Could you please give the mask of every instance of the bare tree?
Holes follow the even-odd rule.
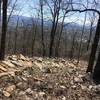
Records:
[[[32,17],[32,36],[31,49],[31,55],[33,58],[35,44],[37,32],[37,25],[38,21],[36,20],[35,22],[33,18]]]
[[[90,16],[89,20],[90,18],[90,27],[89,38],[87,42],[87,51],[88,51],[90,46],[92,35],[93,31],[93,27],[95,19],[95,13],[94,11],[92,16]]]
[[[84,33],[86,20],[87,16],[87,12],[85,12],[84,23],[83,24],[82,33],[80,39],[79,50],[78,54],[77,65],[79,63],[80,57],[82,46],[83,37]]]
[[[75,40],[77,35],[77,31],[73,31],[72,39],[71,48],[69,55],[70,59],[72,60],[73,59],[75,47],[74,48],[75,44]]]
[[[2,0],[0,0],[0,25],[1,23],[1,14],[2,4]]]
[[[41,29],[42,39],[41,43],[42,41],[42,46],[43,54],[41,55],[45,56],[45,51],[46,53],[45,49],[44,38],[44,30],[43,29],[44,25],[44,21],[43,18],[44,20],[43,13],[43,0],[40,0],[40,6],[41,18]]]
[[[49,53],[49,57],[53,56],[53,49],[55,37],[57,27],[59,18],[60,11],[61,5],[62,0],[51,0],[52,4],[53,2],[53,6],[54,7],[50,6],[49,1],[45,0],[46,3],[50,9],[50,11],[52,15],[52,23],[50,35],[50,40]]]
[[[76,12],[77,11],[81,13],[84,12],[88,11],[92,12],[90,11],[97,13],[99,16],[98,23],[97,24],[95,36],[92,44],[91,54],[90,55],[88,67],[86,72],[92,72],[95,59],[96,52],[97,50],[98,44],[100,37],[100,14],[99,10],[90,8],[89,10],[89,8],[85,8],[84,10],[75,9],[67,10],[67,12],[72,12],[72,11]]]
[[[22,48],[22,54],[26,55],[27,53],[27,52],[26,48],[27,50],[26,46],[27,42],[26,44],[27,40],[26,42],[27,36],[26,35],[27,33],[29,24],[28,26],[27,22],[26,24],[24,20],[22,20],[23,28],[23,33],[22,37],[23,41]]]
[[[88,69],[87,67],[87,72],[92,72],[95,58],[96,53],[98,45],[98,44],[100,37],[100,15],[99,13],[99,17],[98,21],[95,35],[94,40],[92,46],[91,52],[89,60]]]
[[[11,51],[11,42],[12,44],[11,39],[12,38],[11,31],[11,27],[12,27],[11,25],[9,30],[9,26],[10,20],[13,15],[13,12],[14,14],[18,5],[17,2],[19,1],[17,0],[12,1],[14,0],[8,0],[8,15],[9,13],[7,20],[8,29],[7,30],[7,40],[8,38],[7,47],[7,51],[11,52],[14,52],[15,54],[15,50],[13,51],[14,50]],[[16,13],[17,17],[18,16],[22,9],[23,8],[19,8]],[[17,31],[17,29],[15,29],[15,31]],[[14,33],[17,34],[16,32]],[[15,27],[17,28],[17,26]],[[18,10],[19,10],[19,11],[18,12]],[[14,48],[15,48],[15,47],[14,46]]]
[[[19,0],[15,0],[12,7],[11,6],[11,10],[10,13],[8,17],[7,24],[8,24],[13,13],[16,7],[17,1]],[[8,5],[8,6],[13,2],[10,1]]]
[[[59,50],[60,42],[62,34],[62,33],[64,26],[64,21],[66,16],[66,12],[65,12],[62,19],[60,32],[59,32],[58,36],[59,34],[57,41],[55,49],[55,56],[58,57]]]
[[[100,51],[99,49],[98,57],[94,70],[93,77],[94,81],[98,84],[100,84]]]
[[[15,36],[14,42],[15,40],[14,47],[14,54],[16,54],[17,45],[17,41],[18,33],[17,34],[18,30],[19,18],[20,17],[18,17],[15,29],[15,34],[14,38]]]
[[[6,39],[7,25],[7,6],[8,0],[3,0],[3,5],[2,9],[3,13],[2,20],[2,28],[1,41],[0,54],[0,60],[4,60],[5,52]]]

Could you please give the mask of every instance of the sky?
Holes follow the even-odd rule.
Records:
[[[14,12],[13,15],[17,15],[18,14],[22,16],[26,16],[29,17],[37,15],[37,14],[36,10],[39,6],[37,5],[39,5],[38,0],[18,0],[17,4],[17,8]],[[74,22],[75,20],[76,23],[83,24],[85,15],[85,13],[77,13],[79,12],[76,13],[72,16],[65,19],[65,22]],[[47,17],[45,18],[49,17],[50,19],[51,16],[47,9],[44,9],[46,13],[47,13],[49,13],[45,15],[44,17]],[[87,19],[86,24],[89,24],[90,23],[89,18],[87,15]],[[84,3],[85,3],[85,0],[80,0]],[[20,13],[19,14],[19,9],[21,9]],[[100,2],[98,0],[96,1]],[[75,0],[77,1],[79,0]],[[34,9],[35,7],[36,9]],[[13,1],[14,3],[14,0]]]

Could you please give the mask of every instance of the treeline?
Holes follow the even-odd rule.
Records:
[[[27,55],[32,57],[33,56],[43,56],[43,50],[45,49],[44,57],[45,56],[49,57],[49,51],[50,37],[50,33],[51,27],[47,26],[44,26],[43,31],[44,29],[44,48],[42,48],[41,30],[41,26],[40,23],[35,24],[37,23],[35,22],[39,20],[34,19],[33,23],[30,24],[32,24],[31,26],[28,22],[24,23],[25,22],[20,20],[20,22],[16,21],[16,24],[12,26],[10,25],[9,24],[7,35],[7,37],[6,42],[7,40],[6,47],[6,54],[17,54],[22,53],[23,55]],[[53,57],[66,57],[71,59],[78,58],[79,50],[79,46],[81,41],[81,37],[82,31],[83,26],[75,26],[75,24],[71,26],[71,23],[70,23],[63,29],[61,37],[59,36],[60,34],[61,23],[59,23],[59,25],[57,29],[57,34],[56,32],[55,38],[53,50]],[[87,49],[89,37],[89,32],[90,30],[88,25],[84,31],[84,36],[82,38],[82,46],[81,50],[82,54],[81,55],[81,59],[88,60],[89,55],[90,53],[90,49],[88,51]],[[93,36],[95,32],[95,28],[92,32],[92,37],[91,42],[93,41]],[[59,42],[59,48],[58,45],[58,40]],[[91,47],[91,43],[90,46],[89,48]],[[60,37],[60,41],[59,39]]]

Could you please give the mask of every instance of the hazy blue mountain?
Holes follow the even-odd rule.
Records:
[[[19,17],[19,24],[22,24],[22,20],[23,21],[25,25],[32,25],[32,18],[35,22],[36,20],[36,24],[37,22],[40,26],[41,22],[41,19],[29,17],[23,16],[21,16],[17,15],[19,16],[15,15],[11,17],[10,20],[9,24],[10,26],[14,25],[12,26],[16,25],[18,19]],[[67,25],[67,23],[64,23],[65,27],[63,28],[71,29],[75,29],[73,28],[78,29],[82,29],[82,25],[81,25],[77,23],[72,23]],[[50,27],[52,26],[52,22],[50,20],[46,20],[45,18],[44,23],[44,25]],[[89,29],[89,25],[86,25],[86,29]],[[60,23],[59,22],[59,24],[60,24]]]

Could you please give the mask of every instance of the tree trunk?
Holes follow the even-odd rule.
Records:
[[[0,0],[0,27],[1,25],[1,10],[2,6],[1,8],[2,4],[2,0]]]
[[[18,30],[19,18],[18,16],[16,27],[15,30],[15,34],[14,39],[15,37],[14,48],[14,54],[16,54],[17,44],[17,39],[18,33],[17,35]]]
[[[52,27],[52,29],[50,35],[50,43],[49,52],[49,56],[50,58],[53,54],[53,48],[54,42],[56,31],[55,26],[56,28],[55,23],[55,17],[54,19],[53,22],[54,20]]]
[[[87,45],[87,50],[88,52],[89,48],[91,40],[93,29],[93,21],[90,26],[90,28],[89,39]]]
[[[99,40],[100,36],[100,14],[99,17],[98,21],[95,35],[94,40],[92,45],[91,54],[90,55],[88,67],[86,72],[92,72],[95,59],[96,52]]]
[[[93,76],[94,82],[97,82],[95,83],[100,84],[100,49],[99,52],[97,62],[95,66]]]
[[[52,33],[51,32],[50,38],[50,42],[49,53],[49,57],[51,57],[53,53],[53,49],[54,39],[55,35]]]
[[[55,37],[57,26],[58,22],[59,12],[57,12],[58,14],[54,16],[54,20],[52,21],[54,21],[52,27],[52,29],[50,35],[50,45],[49,52],[49,56],[50,58],[53,54],[53,48]]]
[[[58,40],[55,48],[55,56],[58,57],[59,53],[60,42],[61,38],[64,25],[64,21],[65,19],[66,13],[65,13],[62,20],[60,32],[58,36]]]
[[[3,10],[2,23],[2,28],[1,41],[0,54],[0,60],[4,60],[5,53],[6,39],[7,25],[7,4],[8,0],[3,0],[3,6],[2,10]]]
[[[77,65],[79,63],[81,54],[82,44],[83,37],[84,33],[85,25],[87,16],[87,12],[85,12],[84,24],[83,25],[82,31],[81,38],[79,46],[78,58],[77,59]]]
[[[34,25],[34,34],[32,34],[32,40],[31,53],[32,58],[34,54],[34,49],[36,37],[37,28],[37,24],[35,27]]]
[[[72,32],[74,33],[72,37],[71,49],[69,55],[70,60],[74,60],[73,59],[75,49],[74,45],[75,47],[75,41],[77,33],[76,32]]]
[[[42,0],[40,1],[41,11],[41,28],[42,40],[42,51],[43,49],[42,53],[43,51],[42,56],[45,56],[45,51],[46,53],[45,49],[44,38],[44,32],[43,27],[44,29],[43,17],[43,1]]]
[[[55,37],[57,27],[59,18],[59,14],[60,8],[61,0],[57,1],[59,2],[55,1],[54,6],[54,11],[53,18],[53,22],[51,31],[50,36],[50,42],[49,53],[49,57],[53,56],[53,48]],[[56,3],[57,3],[57,4],[56,5]],[[58,7],[57,8],[57,6],[58,6]]]

